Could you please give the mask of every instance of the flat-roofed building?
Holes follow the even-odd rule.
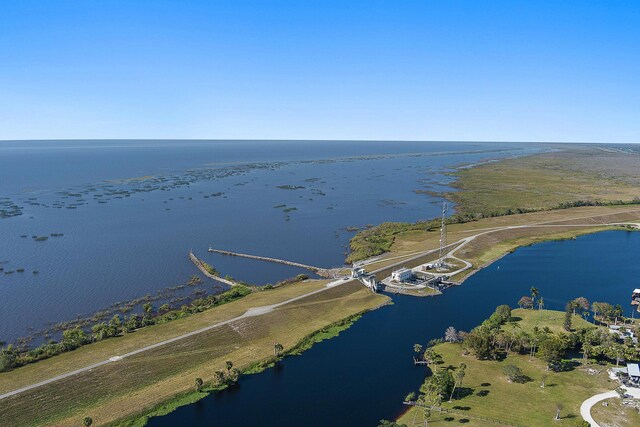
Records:
[[[392,280],[399,282],[403,282],[409,280],[411,280],[414,276],[413,272],[409,269],[404,267],[399,269],[392,272]]]

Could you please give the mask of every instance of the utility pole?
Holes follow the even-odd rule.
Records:
[[[444,259],[446,255],[447,240],[446,229],[446,216],[448,205],[447,207],[447,202],[444,202],[442,208],[442,213],[440,233],[440,240],[439,259],[437,265],[438,268],[443,268],[445,265]]]

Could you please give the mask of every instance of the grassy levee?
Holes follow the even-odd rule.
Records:
[[[580,365],[569,371],[558,372],[546,371],[546,363],[536,358],[532,360],[528,355],[510,354],[502,361],[478,360],[471,355],[464,355],[460,344],[443,343],[436,346],[435,350],[442,355],[444,362],[439,369],[449,366],[456,367],[463,361],[467,366],[460,395],[451,402],[445,401],[442,406],[448,413],[434,411],[428,421],[428,425],[441,426],[463,423],[472,426],[497,426],[506,425],[527,427],[532,426],[561,425],[570,426],[575,425],[576,419],[581,419],[579,409],[582,402],[592,395],[615,388],[617,384],[608,378],[605,366],[597,365],[590,366]],[[526,310],[518,309],[512,311],[512,316],[523,330],[531,331],[534,326],[548,327],[554,332],[561,332],[565,312],[546,310]],[[413,407],[400,417],[399,422],[411,427],[424,425],[423,410],[417,407]],[[508,364],[518,366],[529,379],[526,383],[509,383],[503,371],[503,367]],[[579,316],[574,316],[573,322],[574,328],[587,327],[594,327]],[[562,403],[561,420],[554,421],[557,403]],[[543,374],[547,375],[544,388],[540,387]],[[599,373],[591,374],[587,372],[588,366],[593,368]]]
[[[3,425],[13,426],[60,425],[81,425],[83,416],[91,416],[98,426],[146,412],[182,394],[187,396],[186,403],[195,397],[191,392],[196,376],[211,382],[215,370],[225,370],[224,361],[231,360],[240,370],[273,356],[273,341],[279,341],[287,351],[314,332],[357,313],[378,307],[387,301],[387,297],[374,294],[357,283],[351,282],[301,299],[277,308],[269,313],[243,319],[92,370],[0,401]],[[7,391],[94,363],[101,360],[240,315],[252,307],[270,305],[323,287],[326,281],[311,281],[266,292],[254,293],[240,300],[167,324],[153,326],[125,336],[89,345],[68,353],[11,371],[0,375],[2,390]]]
[[[484,219],[476,221],[448,226],[448,240],[451,244],[465,238],[483,233],[458,251],[455,255],[472,263],[474,268],[453,279],[459,280],[486,264],[521,246],[525,246],[542,241],[558,239],[568,239],[581,235],[609,229],[623,228],[616,226],[607,226],[602,224],[629,222],[640,223],[640,206],[591,206],[504,216]],[[368,271],[387,267],[410,258],[417,253],[439,248],[439,231],[417,230],[397,234],[389,253],[382,255],[379,260],[366,266]],[[409,268],[435,259],[439,255],[435,252],[412,261],[401,263]],[[526,228],[501,229],[499,228],[525,226]],[[386,270],[378,276],[388,275],[391,270]]]
[[[293,286],[289,286],[266,292],[259,292],[253,293],[237,301],[227,304],[193,315],[166,323],[140,329],[133,333],[118,337],[111,338],[88,345],[83,346],[71,352],[66,352],[48,359],[36,362],[5,373],[0,373],[0,394],[8,392],[80,368],[116,355],[122,354],[211,325],[241,315],[251,307],[268,305],[304,294],[323,287],[329,281],[310,281]]]
[[[561,220],[572,214],[570,207],[595,205],[622,204],[622,208],[640,204],[640,155],[599,146],[582,144],[553,145],[555,151],[517,158],[505,159],[459,170],[452,174],[458,179],[452,184],[458,191],[440,194],[455,203],[456,214],[450,221],[456,223],[448,225],[449,233],[477,227],[473,224],[513,225],[523,218],[549,217]],[[359,232],[350,242],[351,251],[347,258],[348,263],[358,261],[387,252],[399,252],[397,240],[416,233],[420,235],[423,229],[430,227],[432,231],[431,240],[437,244],[439,224],[438,219],[415,224],[403,223],[384,223],[371,229]],[[513,213],[535,212],[534,217],[522,217]],[[456,240],[450,235],[449,242]]]

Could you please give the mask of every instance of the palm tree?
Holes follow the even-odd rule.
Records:
[[[236,383],[238,381],[241,374],[240,370],[236,369],[238,368],[233,368],[229,373],[229,378],[232,383]]]
[[[539,290],[535,287],[531,286],[533,287],[530,288],[532,301],[535,303],[535,300],[539,294]]]
[[[92,425],[93,421],[91,417],[84,417],[83,421],[83,425],[86,427],[88,427]]]
[[[538,303],[538,307],[540,314],[540,319],[542,314],[541,311],[544,306],[544,301],[543,297],[540,297]]]
[[[153,307],[152,304],[148,303],[146,303],[143,305],[143,309],[146,314],[150,314],[152,310]]]
[[[563,404],[561,403],[557,403],[556,406],[556,411],[555,420],[559,420],[560,419],[560,415],[561,411],[563,408]]]
[[[225,380],[224,372],[219,370],[214,372],[214,380],[216,385],[220,385],[224,382],[224,378]]]
[[[454,384],[449,400],[450,403],[452,400],[453,395],[456,390],[456,388],[460,388],[462,384],[463,379],[465,375],[466,364],[463,361],[455,372],[454,376],[455,380]]]
[[[432,364],[435,365],[434,370],[435,371],[437,371],[437,365],[443,361],[442,356],[438,353],[432,348],[428,348],[424,353],[424,359],[427,363],[427,364],[430,368]]]
[[[284,350],[283,345],[277,342],[274,342],[274,356],[276,357],[280,356],[278,355]]]
[[[228,374],[229,373],[233,367],[233,362],[231,361],[226,361],[225,363]]]
[[[423,348],[421,344],[414,344],[414,346],[413,348],[415,353],[420,353],[422,352],[422,348]]]
[[[203,381],[201,377],[200,379],[199,377],[195,379],[195,381],[196,391],[199,392],[201,391],[203,385]]]

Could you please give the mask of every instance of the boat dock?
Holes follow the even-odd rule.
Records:
[[[215,249],[209,246],[208,252],[216,253],[229,256],[233,256],[281,264],[300,268],[308,270],[313,272],[317,274],[322,277],[326,277],[328,278],[333,277],[331,270],[317,267],[301,263],[274,258],[247,254],[218,249]]]

